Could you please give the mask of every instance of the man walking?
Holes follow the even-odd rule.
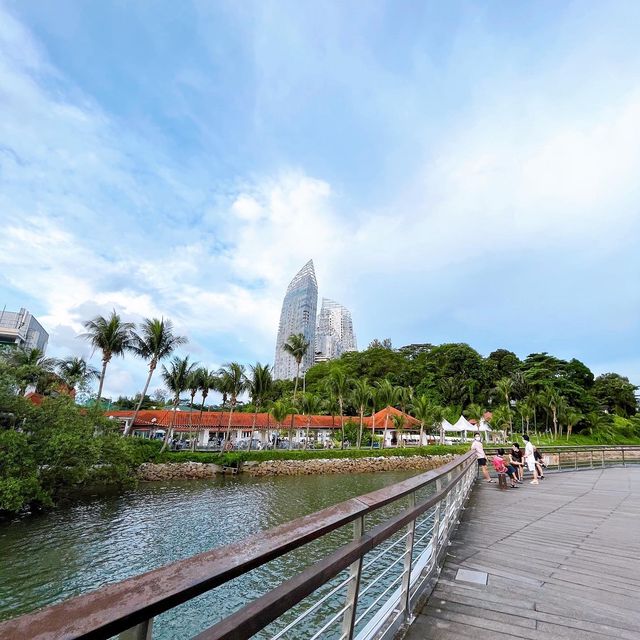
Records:
[[[537,485],[539,484],[538,477],[534,452],[535,450],[534,445],[530,441],[529,435],[524,434],[523,438],[525,441],[525,461],[529,470],[533,473],[534,479],[529,483]]]

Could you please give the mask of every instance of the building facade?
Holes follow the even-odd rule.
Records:
[[[318,288],[313,262],[311,259],[296,275],[288,286],[284,299],[281,312],[276,345],[273,373],[273,379],[294,379],[297,371],[297,365],[295,359],[282,348],[292,334],[303,334],[310,345],[301,363],[300,374],[304,374],[314,363],[314,353]]]
[[[342,305],[327,298],[323,298],[322,305],[318,318],[315,346],[315,362],[322,362],[338,358],[344,353],[351,351],[357,351],[357,345],[350,311]]]
[[[49,336],[42,326],[30,312],[22,307],[19,312],[14,312],[3,310],[0,313],[0,344],[13,345],[26,349],[38,348],[44,353],[46,350]]]

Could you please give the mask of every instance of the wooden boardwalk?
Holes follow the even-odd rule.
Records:
[[[517,489],[498,491],[496,484],[482,484],[475,487],[453,542],[435,590],[407,633],[405,640],[483,638],[547,640],[600,640],[613,637],[623,640],[638,640],[640,636],[640,466],[547,475],[538,487],[526,482]],[[460,580],[458,569],[487,573],[487,585]]]

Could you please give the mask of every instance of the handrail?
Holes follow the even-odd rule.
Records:
[[[382,489],[346,501],[246,538],[242,542],[242,551],[238,551],[238,543],[227,545],[160,568],[26,615],[0,623],[0,637],[15,640],[106,639],[139,625],[145,625],[157,615],[208,591],[232,579],[323,536],[388,504],[409,495],[433,483],[437,484],[457,470],[463,475],[469,470],[475,458],[474,452],[468,452],[443,466]]]
[[[215,625],[196,636],[194,640],[236,640],[249,637],[261,630],[293,606],[297,604],[323,584],[351,565],[356,560],[375,548],[446,497],[467,471],[463,468],[447,485],[416,507],[407,509],[397,516],[376,526],[356,540],[343,546],[332,554],[296,576]]]

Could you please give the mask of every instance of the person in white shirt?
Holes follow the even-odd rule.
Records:
[[[471,445],[471,450],[475,451],[477,458],[477,463],[479,468],[482,472],[485,481],[489,482],[493,482],[490,476],[487,465],[487,460],[485,452],[484,453],[480,432],[474,435],[474,439]]]
[[[530,483],[535,485],[539,484],[538,478],[538,474],[536,466],[536,462],[534,454],[535,449],[534,445],[530,441],[529,436],[525,434],[523,438],[525,441],[525,461],[529,470],[533,473],[534,479]]]

